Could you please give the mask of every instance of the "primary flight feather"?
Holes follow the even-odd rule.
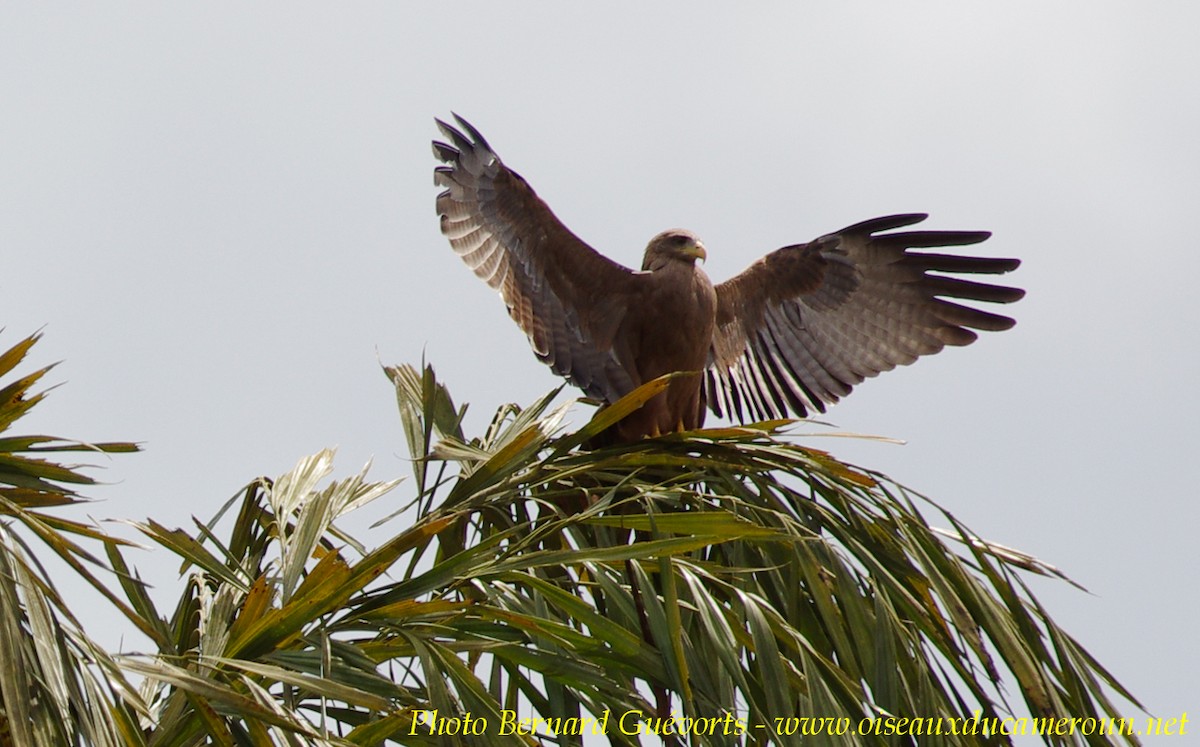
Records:
[[[925,220],[925,214],[895,215],[864,221],[806,243],[786,246],[762,257],[739,275],[714,286],[696,262],[707,257],[703,243],[691,232],[675,228],[656,235],[646,247],[641,271],[635,272],[601,255],[563,225],[523,178],[505,165],[474,126],[456,115],[457,127],[436,121],[446,141],[434,141],[436,184],[444,189],[435,199],[442,232],[469,267],[502,296],[514,321],[524,330],[537,357],[590,396],[611,403],[643,383],[669,373],[690,372],[615,426],[610,439],[624,441],[703,426],[706,408],[732,418],[768,419],[822,412],[866,378],[941,350],[945,345],[966,345],[977,339],[973,330],[999,331],[1012,327],[1015,320],[955,301],[1015,302],[1025,294],[1021,289],[970,280],[948,274],[1001,274],[1015,269],[1020,261],[911,250],[976,245],[991,234],[981,231],[895,231]]]

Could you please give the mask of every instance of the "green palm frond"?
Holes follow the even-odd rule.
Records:
[[[173,637],[159,654],[132,665],[149,680],[157,739],[172,733],[219,741],[260,729],[304,743],[500,744],[573,743],[577,736],[553,737],[551,724],[570,730],[608,718],[604,739],[614,744],[640,743],[618,727],[691,722],[718,730],[681,738],[690,744],[903,744],[885,731],[837,737],[813,735],[813,716],[858,728],[892,715],[976,730],[921,739],[920,743],[979,744],[983,725],[1018,712],[1037,718],[1110,718],[1134,698],[1049,616],[1022,580],[1030,573],[1062,578],[1060,572],[1022,553],[983,541],[949,512],[879,474],[846,464],[781,432],[785,422],[703,430],[591,451],[578,448],[661,382],[600,413],[577,433],[563,433],[552,393],[526,408],[505,405],[477,439],[462,434],[462,416],[432,368],[389,367],[414,461],[414,490],[403,529],[371,550],[340,540],[334,521],[396,485],[357,478],[324,486],[330,454],[317,454],[277,480],[258,480],[246,489],[228,541],[220,542],[216,522],[197,524],[199,535],[143,524],[146,535],[180,555],[191,568],[188,593],[164,628]],[[534,734],[503,732],[513,718],[548,718]],[[1112,743],[1113,739],[1076,736],[1046,736],[1051,743]],[[475,735],[437,733],[479,724],[488,726]],[[266,714],[264,692],[282,706]]]
[[[49,436],[10,436],[5,433],[45,397],[46,392],[32,392],[51,365],[0,386],[0,709],[0,745],[76,744],[101,745],[138,744],[138,733],[130,714],[142,706],[137,694],[114,659],[87,636],[31,544],[35,539],[110,599],[117,599],[89,569],[106,567],[77,541],[94,539],[112,547],[121,543],[95,527],[47,513],[47,509],[69,506],[83,501],[76,487],[95,484],[77,465],[56,463],[49,455],[65,452],[118,453],[138,450],[132,443],[87,444]],[[22,362],[41,335],[33,334],[0,354],[0,382]]]
[[[30,373],[0,387],[0,497],[9,503],[28,508],[38,508],[75,503],[81,499],[73,486],[95,485],[94,479],[78,471],[80,465],[65,465],[43,458],[44,454],[71,452],[117,453],[137,451],[137,444],[122,442],[91,444],[43,435],[11,436],[4,435],[13,424],[44,399],[46,391],[31,393],[32,388],[53,368],[53,364]],[[0,354],[0,377],[5,377],[18,366],[42,335],[36,332]],[[0,504],[0,514],[6,513],[4,504]]]

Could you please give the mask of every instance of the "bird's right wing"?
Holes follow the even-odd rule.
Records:
[[[455,114],[460,129],[438,120],[437,124],[448,142],[433,141],[433,151],[443,165],[435,168],[435,183],[444,189],[435,200],[441,228],[454,250],[477,275],[500,293],[513,320],[524,330],[537,357],[591,396],[613,402],[635,387],[624,351],[614,350],[614,340],[630,299],[638,288],[632,271],[598,253],[564,226],[521,176],[507,168],[475,128]]]

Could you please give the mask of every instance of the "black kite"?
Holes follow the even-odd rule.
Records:
[[[922,222],[926,214],[893,215],[862,222],[804,244],[789,245],[764,256],[734,278],[714,286],[695,261],[707,257],[704,245],[691,232],[671,229],[652,238],[639,273],[603,257],[564,226],[522,177],[504,165],[479,132],[456,114],[459,128],[437,121],[448,142],[434,142],[436,184],[444,188],[435,201],[443,233],[470,268],[502,296],[514,321],[524,330],[537,357],[590,396],[611,403],[643,383],[672,372],[697,372],[697,376],[676,378],[666,390],[616,426],[615,439],[624,441],[703,425],[706,406],[719,415],[765,419],[822,412],[866,378],[941,350],[945,345],[966,345],[977,339],[972,329],[994,331],[1012,328],[1014,320],[945,299],[1010,303],[1023,297],[1023,290],[932,273],[1000,274],[1017,268],[1020,260],[983,258],[910,250],[981,243],[991,234],[981,231],[889,231]]]

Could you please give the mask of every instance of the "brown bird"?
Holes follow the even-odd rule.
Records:
[[[991,236],[987,231],[890,231],[924,221],[926,214],[895,215],[864,221],[806,243],[786,246],[762,257],[736,277],[714,286],[695,261],[706,258],[706,247],[689,231],[674,228],[652,238],[645,251],[641,271],[633,271],[604,257],[565,227],[522,177],[507,167],[473,126],[455,114],[459,128],[436,120],[447,142],[434,141],[436,185],[445,188],[435,199],[443,234],[474,273],[499,292],[539,359],[590,396],[610,404],[640,385],[668,373],[690,372],[615,426],[612,440],[625,441],[703,426],[706,406],[720,416],[763,419],[822,412],[864,379],[953,345],[964,346],[976,340],[975,330],[1000,331],[1015,325],[1011,318],[959,304],[946,299],[1008,303],[1021,299],[1024,290],[932,273],[1001,274],[1017,268],[1020,260],[971,257],[910,250],[976,244]]]

